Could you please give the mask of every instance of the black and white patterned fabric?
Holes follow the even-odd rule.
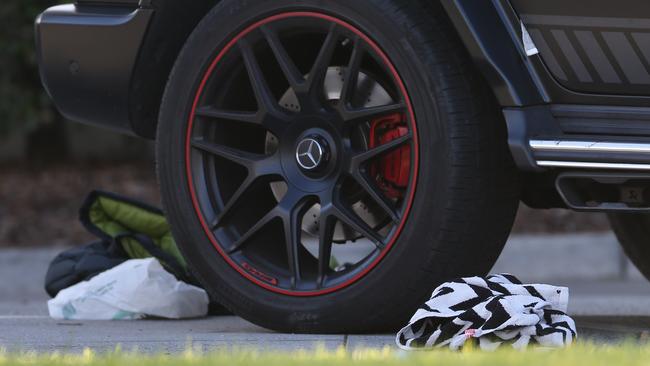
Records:
[[[486,277],[471,277],[454,280],[443,284],[435,289],[430,299],[416,311],[406,327],[400,330],[395,339],[399,347],[408,350],[427,348],[446,347],[456,350],[462,347],[468,341],[477,342],[481,349],[492,350],[502,345],[508,345],[518,349],[534,344],[547,347],[561,347],[571,344],[576,338],[575,322],[566,313],[569,295],[568,288],[541,284],[523,284],[514,276],[507,274],[499,274]]]

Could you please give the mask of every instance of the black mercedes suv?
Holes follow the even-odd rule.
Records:
[[[209,294],[237,314],[264,327],[293,332],[346,332],[388,329],[400,326],[438,283],[459,276],[486,274],[497,259],[508,236],[520,200],[532,207],[607,212],[625,251],[647,277],[650,270],[650,2],[634,0],[244,0],[81,0],[45,10],[36,21],[38,59],[44,85],[62,114],[71,120],[102,126],[156,141],[158,173],[165,209],[180,249]]]

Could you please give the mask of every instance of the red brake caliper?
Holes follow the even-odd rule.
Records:
[[[398,199],[403,197],[409,181],[410,165],[410,146],[407,144],[404,145],[385,154],[375,163],[370,168],[371,176],[374,177],[378,185],[390,199]],[[408,128],[405,120],[404,115],[398,113],[391,115],[379,118],[371,122],[369,148],[378,147],[403,136],[408,133]]]

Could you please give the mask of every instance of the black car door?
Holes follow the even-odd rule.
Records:
[[[650,95],[650,1],[644,0],[511,0],[512,5],[525,26],[536,46],[547,70],[561,86],[576,92],[599,94],[635,95],[640,96]]]

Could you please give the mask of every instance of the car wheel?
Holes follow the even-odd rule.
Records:
[[[646,214],[624,213],[614,213],[608,215],[613,230],[627,256],[642,274],[650,281],[650,215]]]
[[[157,142],[159,179],[165,208],[177,243],[199,280],[216,300],[243,318],[268,328],[289,332],[355,332],[393,330],[401,326],[438,283],[459,276],[485,274],[495,262],[508,236],[518,204],[518,177],[507,148],[505,124],[494,100],[475,70],[439,3],[419,1],[242,1],[223,0],[204,18],[187,41],[170,77],[161,108]]]

